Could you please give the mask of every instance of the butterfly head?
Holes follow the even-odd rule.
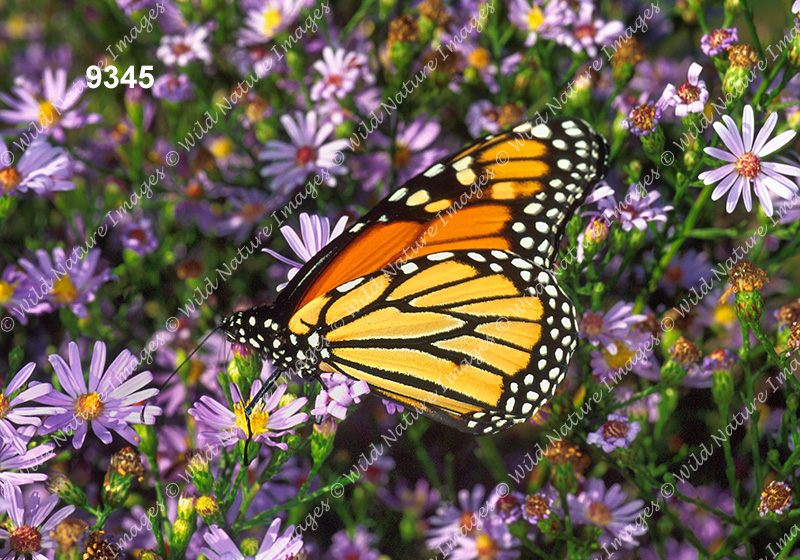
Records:
[[[292,332],[277,319],[273,305],[264,305],[237,312],[223,319],[219,326],[230,342],[251,347],[265,359],[269,359],[278,369],[295,371],[301,377],[314,371],[321,355],[314,351],[320,339],[318,334],[311,332],[306,336],[299,336]]]
[[[249,346],[266,357],[272,355],[274,350],[279,350],[281,335],[278,324],[273,318],[273,305],[263,305],[246,310],[236,312],[222,320],[220,327],[228,339],[233,343]]]

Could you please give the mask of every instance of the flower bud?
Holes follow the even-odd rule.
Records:
[[[112,456],[109,468],[105,476],[103,488],[103,500],[107,507],[118,509],[126,500],[132,482],[135,478],[142,479],[144,472],[144,468],[139,454],[131,447],[125,447]]]
[[[212,494],[214,480],[210,468],[210,464],[212,457],[209,452],[214,449],[207,445],[205,449],[196,449],[191,453],[187,469],[187,475],[191,476],[193,484],[200,494]]]
[[[727,412],[734,393],[732,376],[730,370],[724,369],[720,369],[712,371],[712,396],[716,405],[720,411],[727,415]]]
[[[50,492],[58,495],[66,504],[75,506],[79,508],[86,508],[88,505],[88,499],[84,491],[72,482],[68,477],[61,473],[57,472],[53,472],[49,476],[47,487]]]
[[[195,498],[185,493],[181,493],[178,502],[178,519],[182,519],[193,523],[196,522],[197,514],[195,507]]]
[[[105,535],[104,531],[98,530],[90,533],[85,545],[81,559],[87,560],[113,558],[117,558],[120,552],[116,545],[112,544],[111,539]]]
[[[319,424],[315,424],[312,431],[311,440],[311,455],[315,465],[323,463],[333,449],[335,436],[337,431],[338,421],[330,416],[326,416]]]
[[[240,550],[245,557],[255,557],[258,551],[260,544],[258,539],[251,537],[247,537],[241,541]]]
[[[221,527],[224,526],[224,520],[219,508],[217,500],[212,496],[203,495],[196,499],[195,503],[196,511],[207,525],[217,525]]]
[[[688,372],[683,366],[671,359],[665,362],[661,369],[660,379],[666,387],[677,387],[685,378]]]
[[[752,46],[745,44],[738,44],[731,47],[728,51],[730,65],[725,73],[722,88],[727,99],[734,100],[739,99],[746,91],[748,86],[752,80],[751,72],[758,63],[758,58],[755,50]]]
[[[63,556],[67,556],[73,550],[77,551],[77,543],[89,529],[89,524],[81,519],[69,517],[57,525],[52,535],[58,546],[59,553]]]
[[[615,83],[619,86],[624,86],[629,82],[633,75],[637,63],[644,59],[644,51],[636,36],[632,36],[621,44],[619,48],[614,53],[610,61],[613,71],[613,76]]]
[[[758,510],[761,517],[768,517],[774,520],[781,519],[787,513],[793,502],[792,495],[792,489],[786,482],[772,480],[763,490],[761,496],[761,501]]]
[[[184,519],[177,519],[173,525],[172,539],[171,541],[170,556],[173,558],[183,558],[188,547],[190,540],[196,528],[196,522],[191,522]]]
[[[133,427],[137,434],[141,439],[138,447],[142,454],[146,456],[151,457],[155,455],[157,451],[158,440],[156,435],[156,431],[154,425],[136,424]]]
[[[735,296],[735,310],[741,322],[754,322],[762,317],[764,303],[760,291],[765,284],[769,281],[764,270],[759,269],[747,261],[741,261],[732,267],[729,273],[728,281]]]

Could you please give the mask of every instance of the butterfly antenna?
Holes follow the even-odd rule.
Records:
[[[247,454],[247,447],[249,442],[252,441],[252,432],[250,420],[250,416],[255,406],[262,398],[265,394],[275,383],[280,376],[280,370],[275,370],[270,375],[266,382],[262,386],[253,398],[249,400],[244,410],[248,431],[248,437],[245,443],[244,454],[245,465],[249,465]]]
[[[197,347],[194,348],[189,354],[173,371],[164,383],[159,388],[157,393],[146,400],[143,406],[140,416],[141,422],[144,423],[145,410],[152,399],[162,392],[179,370],[188,362],[189,362],[196,352],[207,342],[209,338],[219,330],[221,330],[221,327],[216,327],[204,337]]]

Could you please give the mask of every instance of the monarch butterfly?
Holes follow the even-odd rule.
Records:
[[[426,416],[473,435],[496,433],[531,417],[553,394],[564,377],[578,338],[577,312],[550,269],[566,223],[607,170],[608,148],[605,139],[582,120],[562,118],[533,127],[529,122],[495,136],[490,136],[452,156],[447,156],[391,193],[344,233],[330,242],[293,277],[274,303],[237,312],[223,320],[220,327],[230,341],[249,346],[274,363],[275,372],[262,389],[262,395],[282,372],[290,369],[302,377],[317,378],[321,372],[337,372],[367,382],[374,393],[405,406],[414,406]]]

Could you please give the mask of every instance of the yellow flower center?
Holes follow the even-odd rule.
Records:
[[[476,539],[476,551],[478,559],[483,560],[495,559],[498,551],[498,546],[495,540],[485,533],[480,533]]]
[[[0,304],[4,304],[8,302],[12,298],[15,291],[16,285],[14,285],[4,281],[0,281]]]
[[[103,410],[103,403],[97,393],[88,393],[80,396],[75,406],[76,412],[79,417],[87,421],[91,421],[100,415]]]
[[[588,506],[587,516],[596,524],[600,526],[606,526],[611,522],[612,518],[610,509],[602,502],[593,502]]]
[[[487,49],[483,47],[476,47],[473,51],[468,57],[468,61],[469,65],[479,70],[483,70],[485,68],[489,65],[490,61],[489,53]]]
[[[28,555],[34,552],[41,550],[41,535],[37,529],[28,525],[23,525],[12,531],[9,540],[12,551],[20,555]]]
[[[535,32],[541,26],[545,19],[544,15],[541,9],[537,6],[533,6],[531,10],[528,15],[528,26],[530,31]]]
[[[0,419],[4,418],[10,406],[10,402],[8,398],[0,391]]]
[[[250,420],[249,424],[250,428],[248,431],[248,425],[247,416],[244,410],[244,405],[241,401],[235,404],[234,409],[236,417],[236,425],[245,433],[254,437],[260,434],[268,431],[267,423],[268,425],[269,414],[263,410],[264,405],[263,401],[259,402],[254,408],[249,415]]]
[[[72,302],[77,297],[78,293],[68,274],[65,274],[63,277],[55,281],[52,292],[55,301],[64,304]]]
[[[396,168],[402,168],[406,166],[409,162],[411,158],[411,151],[408,147],[402,146],[397,146],[394,155],[394,164]]]
[[[736,171],[741,175],[749,179],[753,179],[759,175],[761,171],[761,160],[751,152],[747,152],[736,160],[735,165]]]
[[[223,158],[229,156],[234,150],[233,144],[229,138],[225,137],[219,137],[211,142],[209,150],[215,158]]]
[[[45,100],[40,104],[39,108],[40,124],[44,127],[50,126],[58,122],[60,115],[52,103]]]
[[[272,8],[269,8],[263,14],[263,22],[262,33],[267,37],[271,37],[274,35],[281,24],[282,20],[280,11]]]
[[[615,343],[617,347],[617,352],[614,356],[605,349],[602,351],[609,366],[616,371],[622,368],[626,367],[626,363],[632,358],[634,354],[622,341],[616,340]]]
[[[196,501],[195,506],[197,511],[201,516],[210,514],[215,512],[219,510],[219,506],[215,498],[207,496],[200,496]]]
[[[12,191],[20,182],[22,177],[15,167],[5,167],[0,170],[0,186],[2,186],[3,191],[8,192]]]
[[[730,304],[723,304],[715,307],[713,314],[714,324],[729,324],[737,320],[735,312],[734,305]]]

